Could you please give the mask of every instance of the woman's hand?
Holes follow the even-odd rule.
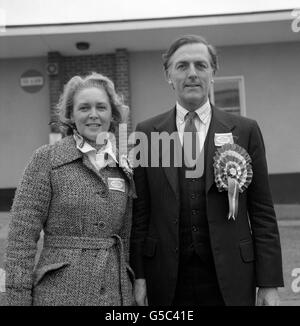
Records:
[[[138,306],[148,306],[147,292],[146,285],[146,280],[144,279],[136,279],[134,283],[134,297],[136,302]]]

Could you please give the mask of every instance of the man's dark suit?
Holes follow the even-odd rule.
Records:
[[[207,152],[205,152],[205,185],[207,217],[209,229],[210,242],[220,289],[226,305],[253,305],[255,301],[255,287],[276,287],[283,286],[281,249],[278,229],[269,186],[267,167],[263,139],[257,123],[253,120],[226,113],[213,107],[211,123],[207,136]],[[136,274],[136,278],[145,278],[147,285],[147,293],[149,304],[162,305],[171,305],[176,288],[178,265],[180,194],[178,182],[178,168],[172,167],[136,167],[135,172],[135,180],[138,199],[135,200],[131,244],[131,264]],[[214,181],[213,158],[217,149],[214,143],[214,133],[232,133],[234,142],[244,148],[249,154],[252,160],[253,178],[251,183],[247,190],[239,194],[238,216],[235,221],[227,219],[229,206],[227,192],[219,192]],[[176,131],[176,108],[139,124],[136,130],[144,132],[150,141],[151,132],[161,132],[166,131],[170,133]]]

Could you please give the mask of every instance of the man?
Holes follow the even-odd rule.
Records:
[[[278,287],[283,286],[282,263],[279,234],[269,186],[264,144],[260,129],[254,120],[229,114],[219,110],[210,104],[208,94],[218,65],[215,49],[200,36],[188,35],[175,41],[164,56],[164,68],[168,82],[174,90],[177,105],[170,111],[138,124],[137,131],[145,133],[151,148],[151,134],[166,132],[170,134],[177,131],[180,141],[180,145],[184,145],[185,132],[197,131],[197,147],[204,158],[204,171],[195,177],[188,178],[186,172],[192,171],[185,159],[180,167],[173,163],[170,167],[138,166],[135,170],[135,178],[137,198],[134,203],[131,243],[131,264],[136,275],[134,293],[138,305],[255,305],[257,287],[257,305],[279,305]],[[246,190],[239,194],[237,216],[228,219],[229,203],[227,191],[220,192],[215,182],[214,159],[216,152],[224,143],[224,138],[226,142],[240,145],[251,157],[252,179]],[[164,152],[157,148],[160,157]],[[151,155],[150,150],[142,156]],[[182,149],[185,158],[185,145]]]

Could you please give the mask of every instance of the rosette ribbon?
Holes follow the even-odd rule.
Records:
[[[253,173],[251,164],[252,162],[251,158],[244,148],[236,144],[224,144],[222,147],[218,148],[214,158],[214,167],[215,181],[218,191],[228,191],[229,210],[228,219],[236,219],[238,212],[238,207],[239,193],[242,193],[246,189],[247,189],[252,180]]]

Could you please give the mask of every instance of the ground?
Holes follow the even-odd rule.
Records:
[[[300,278],[299,282],[295,282],[296,278],[292,276],[292,271],[297,268],[300,269],[300,221],[296,220],[290,220],[286,219],[282,221],[279,221],[279,227],[281,239],[283,260],[283,264],[285,287],[279,289],[282,306],[300,306],[300,292],[296,293],[292,291],[292,282],[297,283],[300,290]],[[4,213],[0,213],[0,268],[4,268],[4,258],[6,245],[6,241],[9,219],[8,214]],[[4,293],[0,293],[0,306],[5,305],[5,297]]]

